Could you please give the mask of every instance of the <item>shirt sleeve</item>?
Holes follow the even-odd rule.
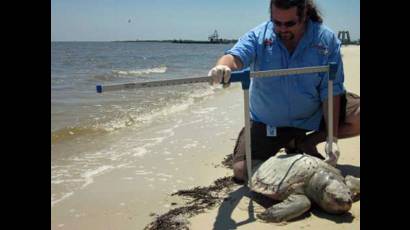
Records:
[[[257,39],[253,30],[251,30],[242,36],[234,46],[230,49],[225,52],[225,54],[230,54],[235,56],[239,58],[243,64],[243,68],[249,67],[252,62],[253,61],[255,56],[257,43]]]
[[[340,51],[341,47],[341,43],[334,35],[334,46],[333,50],[330,51],[330,55],[328,61],[329,62],[335,62],[337,65],[337,70],[335,79],[333,82],[333,96],[341,95],[341,94],[345,93],[344,82],[344,75],[343,64]],[[327,101],[328,93],[328,83],[329,75],[327,72],[320,86],[320,98],[323,103],[326,99]]]

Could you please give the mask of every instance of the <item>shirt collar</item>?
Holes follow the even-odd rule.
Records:
[[[306,45],[310,44],[313,39],[314,31],[314,23],[309,19],[307,22],[306,29],[305,27],[305,32],[302,37],[298,45],[300,48],[304,48]]]

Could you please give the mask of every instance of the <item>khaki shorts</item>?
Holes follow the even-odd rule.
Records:
[[[292,127],[277,127],[277,135],[274,137],[270,137],[266,135],[266,125],[259,122],[251,121],[251,137],[252,159],[262,160],[264,161],[273,156],[282,148],[286,148],[289,143],[292,139],[306,135],[310,130],[301,129]],[[349,92],[348,92],[342,96],[340,105],[341,107],[339,119],[339,123],[345,122],[346,118],[360,110],[360,96]],[[233,155],[233,161],[234,163],[245,160],[245,144],[244,129],[243,127],[238,136]],[[325,122],[323,116],[320,126],[320,130],[325,130]]]

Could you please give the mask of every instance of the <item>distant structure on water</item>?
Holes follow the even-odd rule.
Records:
[[[212,43],[216,43],[224,41],[222,40],[224,39],[220,39],[218,33],[216,29],[214,32],[214,33],[209,36],[208,35],[208,40]]]
[[[349,31],[339,31],[338,34],[338,39],[341,41],[342,45],[357,44],[359,45],[360,43],[360,39],[357,41],[351,41]]]
[[[186,40],[180,40],[182,39],[176,40],[178,39],[173,40],[173,43],[196,43],[213,44],[223,44],[234,43],[238,41],[236,40],[232,40],[219,38],[219,35],[217,30],[215,30],[214,33],[208,36],[208,41],[204,41]]]

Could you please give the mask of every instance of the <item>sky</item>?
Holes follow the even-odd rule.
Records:
[[[269,0],[51,0],[51,41],[107,41],[130,40],[156,40],[179,39],[206,40],[216,30],[223,39],[237,39],[252,28],[269,19]],[[352,40],[360,39],[360,0],[314,0],[322,14],[325,24],[336,33],[341,30],[348,30]]]

